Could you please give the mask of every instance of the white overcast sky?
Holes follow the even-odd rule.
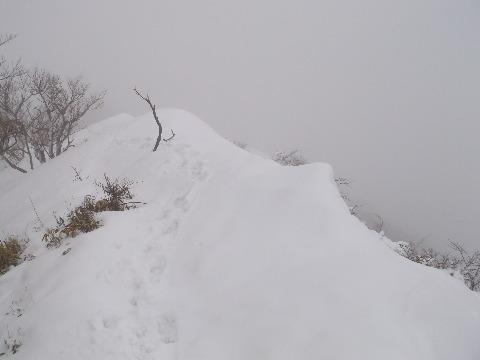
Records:
[[[81,0],[1,0],[0,32],[18,34],[17,39],[1,50],[9,58],[22,57],[24,65],[44,67],[65,76],[84,75],[94,88],[109,90],[105,107],[94,116],[98,118],[125,112],[135,115],[147,112],[148,108],[132,91],[133,85],[149,94],[159,107],[177,107],[193,112],[226,137],[241,140],[267,153],[280,149],[300,148],[308,160],[332,163],[336,174],[354,180],[350,195],[367,210],[383,216],[387,234],[396,240],[418,240],[430,235],[427,245],[444,246],[449,239],[480,249],[479,185],[480,181],[480,2],[476,0],[363,0],[328,1],[318,0],[249,0],[237,1],[215,0]]]

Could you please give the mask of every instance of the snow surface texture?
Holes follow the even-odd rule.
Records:
[[[77,135],[79,145],[26,175],[7,169],[0,172],[0,230],[7,234],[16,234],[30,239],[25,253],[35,255],[34,260],[24,262],[0,278],[0,351],[6,358],[54,360],[97,359],[268,360],[317,359],[386,360],[480,360],[480,298],[460,282],[443,272],[410,262],[395,253],[353,216],[340,198],[329,164],[313,164],[297,167],[284,167],[246,152],[217,135],[205,124],[192,115],[179,110],[163,110],[158,113],[168,135],[172,128],[177,135],[171,142],[161,144],[157,152],[151,152],[156,136],[156,126],[150,114],[137,118],[122,114],[89,127]],[[61,248],[47,250],[41,240],[43,232],[30,203],[31,198],[40,217],[48,227],[55,224],[52,212],[63,215],[88,194],[95,194],[94,180],[102,180],[104,172],[111,178],[128,178],[139,182],[134,187],[136,200],[148,203],[133,211],[99,213],[103,226],[95,231],[65,240]],[[75,174],[71,166],[81,171],[82,181],[73,181]],[[12,349],[15,343],[21,345],[13,355]]]

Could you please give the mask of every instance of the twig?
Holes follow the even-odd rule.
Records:
[[[43,222],[41,220],[36,209],[32,200],[30,196],[29,197],[30,201],[36,215],[38,220],[43,227],[44,228],[46,229],[47,228]]]
[[[174,130],[171,130],[172,134],[172,136],[171,137],[167,139],[163,139],[163,141],[167,142],[174,138],[176,134],[172,131]]]
[[[83,181],[83,180],[81,176],[81,169],[79,172],[75,167],[71,166],[71,168],[75,171],[76,175],[74,179],[74,181],[78,179],[78,180]]]
[[[147,203],[139,201],[130,201],[128,202],[123,202],[123,204],[141,204],[146,205]]]

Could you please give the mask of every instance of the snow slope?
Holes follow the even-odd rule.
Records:
[[[91,126],[77,135],[79,145],[26,175],[7,169],[0,172],[0,229],[5,234],[17,234],[30,239],[25,253],[35,255],[0,278],[0,341],[0,350],[6,358],[62,360],[88,359],[277,360],[284,359],[421,360],[480,360],[480,298],[446,273],[410,262],[396,254],[350,213],[338,193],[330,165],[312,164],[294,168],[284,167],[241,150],[216,134],[205,124],[192,115],[179,110],[164,110],[159,113],[167,135],[172,128],[177,135],[171,142],[163,143],[156,153],[151,152],[156,136],[156,126],[150,114],[137,118],[123,114]],[[47,227],[54,224],[53,212],[63,215],[88,194],[95,194],[94,180],[101,180],[104,173],[113,178],[128,178],[139,182],[134,186],[136,200],[148,203],[134,211],[100,213],[101,229],[66,240],[60,249],[47,250],[41,240],[43,233],[31,203]],[[73,181],[75,174],[73,167],[80,171],[83,181]],[[14,342],[21,345],[16,353],[11,353]]]

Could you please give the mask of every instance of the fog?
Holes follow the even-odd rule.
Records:
[[[134,86],[149,95],[158,107],[177,107],[195,113],[225,137],[242,141],[266,153],[299,148],[309,161],[319,161],[331,163],[337,175],[353,180],[349,195],[363,213],[375,213],[383,218],[386,234],[394,240],[417,241],[428,237],[426,245],[445,248],[449,239],[465,244],[470,249],[479,248],[480,223],[477,207],[480,202],[479,129],[480,97],[480,3],[476,0],[373,1],[246,0],[234,2],[218,0],[166,0],[160,1],[92,0],[76,1],[54,0],[2,0],[0,19],[3,33],[17,33],[18,37],[0,50],[8,58],[22,57],[23,65],[44,67],[65,76],[84,75],[94,89],[108,89],[105,107],[91,115],[90,121],[123,112],[137,115],[148,111],[147,105],[132,92]]]

